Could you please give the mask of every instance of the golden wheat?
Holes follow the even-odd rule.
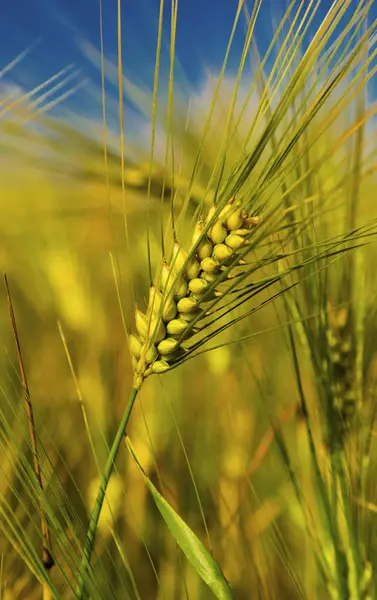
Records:
[[[175,360],[184,357],[186,351],[184,343],[200,330],[202,320],[206,315],[206,310],[202,308],[208,302],[223,295],[217,287],[226,279],[231,278],[233,269],[226,268],[246,263],[243,259],[237,256],[238,250],[248,244],[249,237],[258,223],[259,217],[249,217],[239,202],[233,198],[220,210],[213,204],[204,223],[201,217],[197,222],[193,232],[190,250],[186,252],[176,240],[172,252],[171,265],[163,261],[159,267],[156,283],[151,286],[147,310],[145,314],[136,306],[135,319],[137,334],[130,334],[129,343],[138,388],[146,377],[154,373],[160,374],[170,369]],[[195,320],[195,326],[189,325]]]

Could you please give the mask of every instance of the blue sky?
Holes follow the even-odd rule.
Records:
[[[97,0],[15,0],[11,0],[4,3],[1,14],[0,25],[1,62],[4,64],[20,51],[37,39],[41,37],[43,41],[33,55],[41,68],[57,69],[71,61],[80,63],[80,58],[75,45],[75,37],[82,36],[97,46],[99,41],[99,8]],[[182,56],[189,70],[194,74],[198,65],[198,59],[206,55],[207,62],[218,62],[221,57],[235,12],[237,4],[236,0],[208,0],[204,4],[199,0],[182,0],[179,7],[178,42]],[[146,54],[151,60],[155,45],[155,36],[159,6],[158,0],[126,0],[122,3],[124,44],[125,55],[132,54],[134,65],[144,60]],[[116,54],[117,0],[104,0],[104,31],[106,48],[110,53]]]
[[[79,51],[78,42],[84,39],[99,47],[99,5],[97,0],[7,0],[0,19],[0,38],[1,62],[3,66],[26,47],[40,39],[25,65],[25,69],[18,69],[17,75],[21,80],[36,79],[52,74],[71,62],[89,69]],[[237,6],[237,0],[180,0],[177,33],[177,54],[185,74],[191,83],[197,84],[206,68],[217,69],[221,64]],[[122,6],[123,52],[125,71],[144,78],[150,78],[152,74],[155,48],[159,6],[159,0],[123,0]],[[103,0],[104,16],[104,41],[107,56],[115,57],[117,52],[117,0]],[[233,58],[234,66],[242,46],[243,25],[241,25],[234,45]],[[169,26],[170,3],[166,1],[166,32]],[[165,58],[167,55],[168,35],[165,35]]]
[[[51,74],[69,63],[83,64],[76,42],[80,37],[85,38],[95,46],[99,46],[99,0],[7,0],[3,3],[0,22],[0,38],[1,62],[3,66],[26,47],[40,38],[40,42],[28,62],[33,64],[33,74]],[[177,54],[185,72],[191,82],[197,83],[203,73],[204,68],[217,68],[221,63],[237,7],[238,0],[180,0],[178,9]],[[124,60],[127,68],[137,73],[146,66],[153,67],[153,55],[155,47],[159,0],[122,0]],[[263,51],[271,38],[273,17],[277,22],[285,11],[286,2],[282,0],[265,0],[262,5],[256,33],[257,41]],[[104,31],[106,52],[115,56],[117,48],[116,32],[117,22],[117,0],[103,0],[104,16]],[[242,46],[245,21],[241,19],[234,45],[233,62],[235,67]],[[330,0],[322,0],[313,27],[320,22],[331,4]],[[166,25],[169,25],[170,1],[166,0]],[[377,17],[377,7],[373,7],[370,14]],[[358,2],[354,0],[351,4],[351,13]]]
[[[82,43],[88,43],[99,50],[99,0],[4,0],[0,21],[0,70],[10,61],[27,47],[34,45],[29,54],[7,77],[27,90],[72,63],[80,69],[79,82],[88,77],[95,86],[100,86],[100,71],[82,54]],[[179,63],[177,67],[177,79],[183,83],[186,79],[193,88],[200,86],[207,72],[218,72],[222,62],[237,6],[238,0],[179,0],[176,50]],[[152,85],[159,5],[159,0],[122,0],[123,57],[125,73],[137,82]],[[264,0],[256,29],[256,40],[263,55],[272,36],[273,24],[278,22],[285,11],[286,0]],[[106,57],[116,60],[117,48],[117,0],[103,0],[104,16],[104,38]],[[245,20],[241,17],[229,63],[230,71],[235,70],[241,53],[245,30]],[[309,38],[332,3],[328,0],[322,1],[309,33]],[[162,66],[168,66],[168,34],[166,32]],[[68,106],[74,107],[75,103],[88,101],[77,95],[65,100]],[[166,0],[165,26],[168,33],[170,15],[170,2]],[[377,7],[375,1],[370,17],[377,18]],[[349,13],[355,10],[357,2],[352,0]]]

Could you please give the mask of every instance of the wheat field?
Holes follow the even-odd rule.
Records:
[[[84,600],[201,600],[213,598],[243,600],[372,600],[377,597],[377,508],[375,423],[377,361],[376,260],[377,208],[375,92],[376,21],[374,0],[293,1],[283,7],[269,3],[270,37],[260,49],[257,42],[264,2],[236,2],[220,70],[208,76],[200,92],[184,80],[176,51],[180,41],[180,14],[195,10],[189,1],[154,4],[150,88],[124,74],[127,61],[127,2],[98,6],[98,46],[81,45],[86,61],[96,65],[93,90],[84,79],[81,87],[96,104],[97,118],[69,105],[80,76],[70,66],[31,89],[9,88],[9,79],[20,61],[32,69],[32,54],[0,66],[0,266],[4,276],[0,296],[0,600]],[[116,24],[117,57],[107,55],[103,32],[109,14]]]

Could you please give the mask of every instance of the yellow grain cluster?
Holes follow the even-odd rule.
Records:
[[[185,352],[183,343],[201,329],[201,319],[207,316],[203,310],[207,303],[223,294],[217,288],[221,276],[224,280],[223,271],[231,264],[242,264],[242,260],[235,260],[239,250],[248,244],[250,235],[258,222],[258,217],[248,217],[239,202],[231,199],[220,212],[214,204],[210,210],[204,223],[201,219],[197,222],[192,238],[191,248],[187,253],[176,240],[174,244],[171,263],[164,262],[160,267],[158,281],[150,290],[148,308],[145,314],[137,307],[135,313],[137,335],[130,334],[129,342],[137,383],[153,373],[162,373],[168,370],[176,359],[182,357]],[[194,319],[198,319],[194,327],[187,327]]]

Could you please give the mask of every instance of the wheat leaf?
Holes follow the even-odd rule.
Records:
[[[135,453],[135,451],[128,437],[127,439],[127,445],[131,455],[143,476],[149,490],[161,515],[174,538],[182,551],[197,573],[213,592],[218,600],[232,600],[234,596],[229,583],[226,579],[219,565],[205,548],[203,544],[195,534],[158,491],[145,473]]]

